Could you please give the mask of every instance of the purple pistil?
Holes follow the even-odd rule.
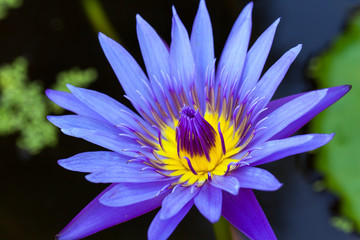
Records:
[[[215,146],[215,139],[216,133],[212,126],[204,119],[198,111],[188,107],[189,106],[184,106],[179,113],[181,114],[176,131],[176,136],[178,153],[180,156],[180,150],[189,153],[192,158],[195,155],[201,156],[205,155],[208,161],[210,161],[209,153],[211,148]]]

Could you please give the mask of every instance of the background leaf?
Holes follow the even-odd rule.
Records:
[[[310,73],[320,88],[339,85],[346,83],[353,85],[350,93],[333,106],[325,111],[312,121],[312,131],[317,132],[335,132],[336,134],[332,142],[320,149],[316,155],[316,166],[324,175],[325,183],[330,190],[340,197],[340,213],[354,221],[356,229],[360,232],[360,145],[360,129],[359,127],[360,115],[360,12],[357,12],[350,21],[349,25],[343,34],[339,36],[331,47],[319,57],[313,60],[310,67]]]

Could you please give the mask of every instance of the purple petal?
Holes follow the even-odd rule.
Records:
[[[139,144],[130,139],[109,133],[96,130],[92,130],[76,128],[69,129],[60,129],[64,134],[75,137],[80,138],[105,148],[119,153],[123,153],[125,148],[126,149],[141,150]]]
[[[313,108],[317,106],[321,100],[323,100],[326,96],[327,90],[322,90],[318,91],[314,91],[300,96],[286,103],[269,114],[266,119],[259,124],[258,129],[266,128],[261,131],[257,133],[251,143],[251,146],[255,146],[256,144],[265,142],[297,120],[310,112]]]
[[[202,215],[206,217],[211,223],[214,223],[218,221],[221,215],[222,197],[222,190],[218,188],[214,187],[207,183],[205,183],[201,188],[201,189],[198,195],[194,198],[194,202],[196,206]]]
[[[301,153],[313,150],[326,144],[333,138],[334,134],[308,134],[306,135],[300,135],[287,138],[279,140],[274,140],[268,141],[261,145],[259,150],[256,150],[251,153],[251,158],[245,161],[253,166],[263,164],[287,157],[292,155]]]
[[[196,68],[196,85],[198,90],[197,92],[199,96],[200,106],[202,110],[205,110],[205,99],[203,90],[205,86],[205,81],[207,73],[207,69],[212,66],[214,59],[214,50],[213,35],[211,23],[210,19],[209,14],[206,8],[205,1],[201,0],[199,6],[194,22],[191,34],[191,46]]]
[[[151,99],[151,94],[148,87],[148,81],[146,76],[140,67],[131,55],[119,44],[113,40],[101,33],[99,33],[99,40],[102,48],[108,60],[114,71],[124,90],[129,97],[133,99],[139,99],[139,92],[147,99]]]
[[[237,170],[233,172],[232,173],[231,175],[237,178],[240,184],[241,189],[242,188],[248,188],[265,191],[275,191],[279,189],[282,185],[271,173],[263,169],[252,167],[244,166],[246,167],[241,167]]]
[[[170,100],[170,95],[168,91],[169,87],[169,83],[164,76],[170,76],[169,51],[163,40],[159,37],[155,30],[139,15],[136,16],[137,24],[137,34],[139,43],[149,79],[157,101],[162,107],[163,109],[167,109],[165,102]]]
[[[148,239],[151,240],[164,240],[168,238],[188,212],[191,208],[194,202],[190,201],[180,210],[179,210],[177,214],[170,218],[165,220],[161,218],[161,215],[162,209],[159,211],[153,220],[148,230]]]
[[[116,135],[121,133],[120,129],[106,122],[97,120],[97,119],[92,118],[78,115],[63,115],[61,116],[47,116],[47,119],[56,126],[62,129],[81,128],[79,129],[96,130],[101,131]]]
[[[325,109],[337,101],[347,93],[351,89],[351,85],[342,85],[344,86],[339,86],[326,89],[317,90],[311,92],[319,92],[326,91],[326,95],[319,102],[316,106],[304,115],[296,120],[288,126],[271,138],[274,139],[279,139],[291,136],[293,134],[297,131],[309,121],[318,114]],[[270,102],[267,107],[269,109],[263,113],[269,114],[280,107],[292,100],[308,93],[303,93],[294,95],[283,98],[276,100]]]
[[[139,15],[136,16],[137,23],[136,27],[137,31],[137,35],[142,54],[149,78],[151,79],[155,77],[163,84],[163,79],[162,74],[170,74],[169,59],[169,52],[166,46],[163,41],[152,27]]]
[[[214,175],[210,182],[211,185],[217,188],[221,189],[234,195],[237,195],[240,187],[239,181],[234,177],[228,176],[220,176]]]
[[[245,61],[249,43],[252,23],[251,18],[253,4],[251,1],[242,11],[236,21],[230,33],[223,50],[221,56],[218,66],[217,77],[220,81],[230,80],[231,83],[237,80],[236,78],[240,77]]]
[[[193,78],[195,66],[188,34],[185,27],[178,16],[174,7],[172,7],[173,13],[171,35],[171,39],[172,39],[170,47],[170,62],[171,62],[170,66],[173,76],[181,83],[184,88],[185,92],[189,96],[190,82],[194,80]]]
[[[255,112],[259,111],[265,106],[266,106],[273,96],[277,88],[283,79],[290,66],[300,52],[302,45],[299,44],[295,47],[291,49],[287,52],[274,64],[270,67],[259,81],[256,86],[255,90],[253,93],[253,98],[258,98],[256,97],[265,98],[261,102],[255,109]]]
[[[140,132],[145,132],[140,128],[138,122],[145,126],[148,130],[153,132],[156,136],[156,133],[150,125],[142,119],[136,114],[128,108],[122,104],[108,96],[102,93],[96,91],[80,88],[75,87],[68,84],[67,86],[74,95],[82,102],[97,113],[106,119],[111,123],[115,125],[121,124],[125,124],[131,127]]]
[[[111,207],[120,207],[130,205],[158,197],[159,194],[171,191],[165,188],[175,180],[165,180],[167,181],[155,182],[129,183],[124,183],[116,184],[112,189],[107,192],[100,198],[100,202],[105,205]]]
[[[152,170],[141,170],[128,167],[129,168],[119,167],[114,167],[107,169],[102,170],[104,171],[96,172],[92,173],[86,176],[86,179],[91,182],[98,183],[142,183],[149,182],[162,181],[169,180],[169,178],[162,175]]]
[[[161,219],[167,219],[171,218],[177,214],[186,204],[194,198],[199,191],[199,188],[187,187],[178,186],[173,192],[166,196],[162,204],[162,206],[160,216]]]
[[[155,118],[153,117],[152,112],[155,111],[159,113],[154,101],[155,97],[148,80],[146,76],[140,67],[130,54],[119,44],[113,40],[101,33],[99,33],[99,40],[105,54],[108,60],[121,84],[127,96],[131,101],[133,105],[143,117],[146,115],[151,119],[156,122]]]
[[[277,19],[255,42],[247,53],[244,67],[242,77],[242,83],[243,85],[241,89],[242,91],[241,95],[243,98],[246,92],[254,88],[261,75],[262,71],[270,50],[272,45],[277,26],[278,26],[280,19]]]
[[[207,67],[213,62],[214,58],[214,50],[213,35],[210,17],[205,4],[205,0],[201,0],[199,6],[194,22],[191,35],[191,47],[194,57],[195,62],[197,69],[201,74],[198,75],[202,76],[205,75]]]
[[[161,203],[165,195],[161,195],[156,198],[135,204],[124,207],[108,207],[103,205],[99,202],[99,198],[116,185],[112,184],[87,205],[61,232],[57,236],[57,240],[67,240],[80,239],[88,236],[107,228],[129,220],[136,217],[146,213],[160,206]]]
[[[58,161],[59,165],[69,170],[81,172],[95,172],[114,167],[132,168],[140,170],[144,165],[136,162],[132,162],[126,163],[131,158],[125,155],[113,152],[107,151],[97,151],[95,152],[88,152],[80,153],[66,159],[62,159]]]
[[[46,92],[47,97],[52,101],[61,107],[72,112],[76,113],[76,114],[94,118],[100,120],[104,120],[104,118],[77,99],[73,94],[66,92],[47,89]]]
[[[276,240],[276,237],[274,233],[253,192],[249,189],[240,189],[239,194],[236,196],[226,193],[223,194],[223,201],[222,214],[230,223],[236,227],[251,239],[256,240],[262,239],[271,240]]]

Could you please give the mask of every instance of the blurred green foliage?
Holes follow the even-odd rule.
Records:
[[[340,85],[347,83],[352,85],[352,89],[350,93],[333,106],[328,109],[318,116],[312,123],[312,130],[316,132],[335,132],[336,134],[333,140],[327,145],[321,148],[316,155],[316,166],[324,175],[324,181],[329,190],[333,192],[340,197],[340,214],[352,220],[356,229],[360,232],[360,126],[359,128],[360,117],[360,12],[357,12],[353,17],[344,33],[340,35],[329,49],[320,56],[312,61],[310,68],[310,73],[320,87],[326,87]],[[339,227],[348,232],[351,227],[347,221],[345,225],[343,221],[333,221],[334,226]]]
[[[89,21],[93,28],[96,33],[101,32],[108,36],[109,37],[115,40],[123,46],[124,46],[124,44],[119,37],[106,14],[104,9],[100,1],[98,0],[81,0],[82,5],[85,13],[87,16]]]
[[[346,218],[342,217],[338,217],[336,216],[331,218],[331,224],[336,227],[340,229],[346,233],[350,233],[354,231],[354,224]]]
[[[19,133],[17,141],[17,145],[31,154],[38,154],[44,147],[56,145],[57,139],[57,130],[52,124],[47,121],[46,116],[50,113],[60,113],[62,110],[47,99],[44,94],[44,88],[40,82],[36,81],[30,81],[27,75],[28,63],[26,59],[20,57],[10,64],[6,64],[0,67],[0,135],[5,136],[10,134]],[[96,79],[97,75],[96,71],[93,69],[80,70],[75,68],[71,70],[62,72],[58,74],[56,82],[52,88],[58,90],[65,90],[65,84],[69,83],[80,87],[84,87],[88,85]]]
[[[232,239],[230,223],[223,217],[221,216],[218,222],[214,223],[213,225],[213,229],[217,240],[230,240]]]
[[[0,0],[0,19],[6,18],[8,10],[11,8],[17,8],[21,6],[23,2],[22,0]]]

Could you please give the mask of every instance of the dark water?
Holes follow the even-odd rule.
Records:
[[[0,161],[0,180],[1,184],[0,203],[0,239],[51,239],[59,231],[94,197],[106,186],[89,183],[83,178],[83,174],[67,171],[57,165],[56,160],[68,157],[79,152],[100,149],[98,147],[80,140],[59,134],[60,138],[58,147],[45,149],[40,155],[30,156],[15,147],[16,135],[0,139],[2,154]],[[30,79],[41,79],[45,87],[54,83],[56,73],[77,66],[84,67],[95,67],[99,74],[98,80],[91,87],[124,102],[123,93],[98,44],[96,34],[90,26],[79,1],[57,1],[33,0],[24,2],[23,7],[12,11],[7,19],[0,21],[0,63],[12,62],[17,56],[25,56],[30,62]],[[308,59],[327,47],[335,36],[343,29],[347,18],[359,1],[341,0],[256,0],[253,17],[254,18],[252,41],[276,19],[282,17],[267,66],[269,66],[287,50],[299,43],[303,43],[303,50],[291,68],[277,94],[278,97],[313,89],[313,83],[303,75]],[[288,158],[266,166],[284,185],[278,192],[260,192],[256,193],[279,239],[303,240],[322,239],[332,240],[343,239],[360,239],[356,236],[344,234],[330,226],[329,221],[332,212],[328,210],[337,200],[327,193],[313,193],[309,183],[315,179],[304,173],[303,164],[305,156],[300,158]],[[103,5],[119,35],[129,51],[140,61],[141,57],[136,38],[135,25],[135,14],[139,13],[157,29],[160,35],[169,42],[171,23],[171,4],[176,5],[179,15],[190,30],[198,2],[193,0],[171,1],[117,1],[103,0]],[[216,51],[218,57],[234,20],[246,2],[242,1],[228,0],[222,1],[207,1],[214,28]],[[156,213],[152,212],[148,214],[97,234],[88,239],[145,239],[148,226]],[[183,221],[172,236],[171,239],[213,239],[212,227],[195,209]]]

